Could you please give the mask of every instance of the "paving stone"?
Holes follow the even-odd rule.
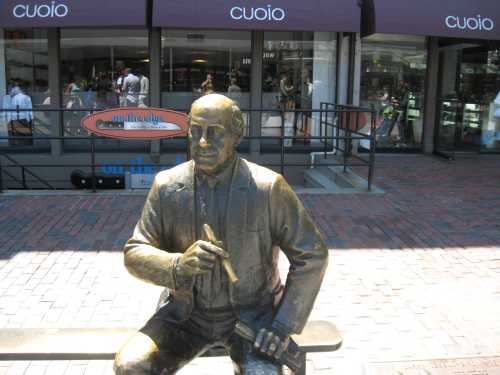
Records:
[[[356,367],[349,375],[361,371],[375,375],[373,363],[441,357],[496,355],[500,354],[500,331],[497,324],[500,308],[500,156],[463,158],[451,163],[424,156],[378,156],[374,184],[385,190],[386,194],[368,195],[301,195],[301,199],[320,228],[330,248],[331,261],[311,318],[333,320],[342,330],[344,345],[335,358],[356,358],[366,364],[365,368]],[[130,234],[142,208],[144,196],[121,195],[107,196],[97,194],[81,196],[0,196],[0,327],[91,327],[96,324],[112,327],[126,326],[140,327],[153,311],[161,288],[145,284],[131,277],[123,266],[122,246]],[[45,374],[112,373],[112,362],[61,362],[46,364]],[[499,364],[478,361],[473,367],[463,365],[462,375],[498,375]],[[184,369],[186,374],[210,373],[214,363],[230,370],[228,359],[207,359]],[[23,374],[27,371],[42,371],[42,365],[0,362],[0,374]],[[310,374],[328,374],[331,354],[320,354],[311,358]],[[414,374],[424,370],[439,374],[461,362],[454,361],[435,366],[403,367]],[[279,265],[284,275],[289,266],[283,256]],[[206,372],[201,363],[211,366]]]

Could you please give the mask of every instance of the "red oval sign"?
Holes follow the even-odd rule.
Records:
[[[81,122],[83,127],[89,131],[98,135],[112,138],[131,139],[154,139],[169,138],[179,136],[186,135],[188,131],[188,127],[187,114],[180,112],[165,109],[153,108],[127,108],[112,109],[96,112],[83,118]]]

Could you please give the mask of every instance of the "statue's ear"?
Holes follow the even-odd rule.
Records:
[[[191,116],[189,113],[187,116],[188,130],[187,134],[189,139],[191,139]]]
[[[233,105],[232,108],[232,131],[235,137],[235,147],[237,147],[241,142],[243,138],[244,128],[244,123],[243,116],[241,111],[237,105]]]

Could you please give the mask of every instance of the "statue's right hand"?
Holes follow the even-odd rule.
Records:
[[[178,276],[192,276],[209,272],[212,270],[216,262],[219,261],[219,257],[228,258],[227,252],[207,241],[198,240],[191,245],[180,257],[175,270]]]

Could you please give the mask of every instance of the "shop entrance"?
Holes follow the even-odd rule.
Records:
[[[478,152],[500,152],[500,43],[495,42],[447,39],[441,39],[440,44],[440,64],[437,111],[438,117],[435,138],[436,150],[440,152],[469,151]]]

